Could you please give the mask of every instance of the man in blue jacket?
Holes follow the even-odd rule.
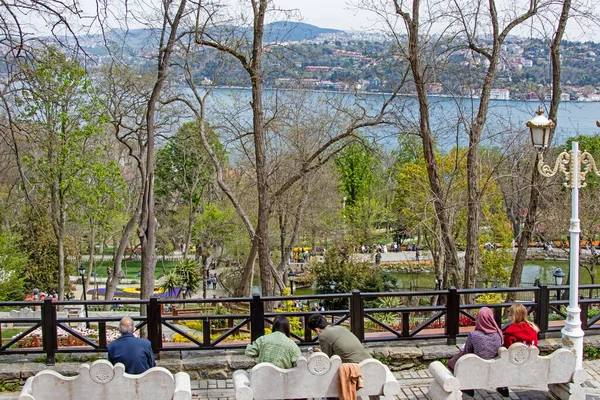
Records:
[[[133,334],[135,327],[132,319],[126,316],[122,318],[119,324],[119,329],[122,335],[119,339],[108,345],[108,352],[109,360],[113,365],[117,363],[123,363],[125,367],[125,372],[129,374],[140,374],[156,365],[150,341],[144,338],[136,338]]]

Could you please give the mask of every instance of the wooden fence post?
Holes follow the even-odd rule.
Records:
[[[55,356],[58,345],[57,331],[56,310],[52,301],[52,299],[47,297],[44,301],[42,307],[42,312],[41,316],[42,322],[42,339],[43,349],[46,354],[46,365],[55,365]]]
[[[350,304],[351,332],[360,340],[363,341],[364,339],[364,311],[362,298],[359,290],[353,289]]]
[[[460,302],[458,291],[455,287],[450,287],[448,291],[447,297],[446,308],[446,325],[447,345],[456,345],[456,338],[459,332],[459,328]]]
[[[251,336],[251,341],[253,342],[260,337],[264,335],[265,324],[264,317],[264,304],[259,294],[253,294],[250,307]]]

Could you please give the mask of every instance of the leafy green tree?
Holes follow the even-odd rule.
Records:
[[[196,249],[196,256],[201,260],[203,275],[203,297],[206,297],[206,280],[209,269],[214,260],[222,255],[224,246],[232,239],[235,234],[236,230],[235,222],[237,218],[235,212],[231,207],[223,206],[213,203],[206,205],[204,210],[199,216],[194,228],[194,239],[197,244]]]
[[[335,164],[341,178],[341,185],[346,198],[346,207],[351,208],[357,204],[362,199],[368,196],[369,191],[374,180],[373,168],[375,161],[371,152],[359,143],[355,143],[346,147],[335,159]]]
[[[27,254],[19,248],[20,237],[16,234],[9,231],[4,232],[0,232],[0,301],[19,301],[23,300],[26,291],[25,282],[25,272],[27,264]]]
[[[194,223],[207,197],[207,187],[214,178],[214,167],[199,139],[199,129],[197,121],[184,124],[170,140],[157,152],[156,181],[155,192],[159,201],[173,203],[176,207],[182,204],[187,219],[183,233],[184,245],[184,258],[188,257]],[[206,129],[207,137],[212,148],[221,160],[225,158],[225,151],[213,129]]]
[[[27,263],[24,275],[28,289],[36,288],[48,293],[57,289],[58,275],[59,270],[55,267],[58,263],[58,254],[56,238],[52,229],[51,224],[48,218],[44,213],[34,210],[29,209],[22,218],[16,229],[17,232],[20,236],[20,250],[27,255]],[[71,263],[66,263],[64,272],[67,283],[69,274],[76,274],[74,267]],[[65,245],[65,250],[66,254],[75,254],[72,242],[67,241]],[[65,290],[70,290],[70,282],[69,285]]]
[[[381,292],[394,290],[397,285],[395,278],[370,262],[354,260],[349,252],[345,249],[337,249],[335,248],[328,251],[324,262],[311,266],[311,273],[314,277],[316,289],[316,293],[322,294],[341,293],[351,293],[355,288],[363,292]],[[344,309],[348,308],[348,303],[347,299],[337,299],[333,300],[327,300],[325,303],[327,309]],[[334,288],[330,288],[333,284]]]
[[[381,188],[382,175],[379,150],[368,148],[360,143],[356,143],[346,147],[335,160],[335,165],[340,177],[342,192],[345,196],[344,209],[344,216],[349,223],[355,241],[362,243],[369,242],[372,238],[372,232],[378,223],[386,220],[386,210],[384,197],[380,191],[385,189]]]
[[[21,66],[22,80],[18,100],[21,121],[28,121],[20,127],[23,138],[23,160],[27,168],[26,177],[36,191],[36,199],[48,215],[56,239],[58,275],[57,287],[59,299],[64,299],[65,289],[65,243],[67,239],[67,224],[71,209],[93,196],[86,195],[95,189],[90,180],[90,176],[96,176],[105,166],[95,159],[94,139],[102,132],[103,117],[99,113],[100,107],[88,76],[77,60],[69,58],[53,46],[40,51]]]

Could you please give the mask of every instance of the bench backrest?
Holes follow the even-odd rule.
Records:
[[[473,354],[467,354],[459,358],[455,366],[454,375],[460,382],[460,389],[480,388],[495,389],[496,387],[509,386],[513,387],[526,386],[533,388],[546,389],[548,384],[569,382],[575,372],[576,356],[570,351],[566,349],[559,349],[547,356],[539,356],[539,348],[532,346],[527,346],[521,343],[515,343],[508,349],[501,347],[499,351],[499,358],[489,360],[485,360]]]
[[[330,358],[325,353],[317,352],[312,354],[307,358],[302,356],[298,358],[296,367],[291,369],[281,369],[269,363],[260,363],[253,367],[250,373],[250,387],[254,394],[254,399],[260,399],[264,400],[275,399],[338,397],[338,390],[339,368],[342,363],[340,357],[335,355]],[[364,387],[357,392],[359,396],[381,395],[387,378],[387,368],[376,359],[366,359],[359,364],[364,383]]]
[[[84,364],[79,368],[79,375],[72,377],[66,377],[52,370],[45,370],[40,372],[32,379],[30,393],[27,398],[22,395],[19,399],[52,400],[76,400],[135,399],[172,400],[175,389],[175,381],[173,376],[167,369],[160,367],[154,367],[139,375],[131,375],[126,373],[123,364],[117,363],[114,367],[108,360],[97,360],[92,365]]]

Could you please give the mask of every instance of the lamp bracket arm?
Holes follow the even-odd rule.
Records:
[[[549,166],[551,165],[544,164],[543,153],[540,154],[540,158],[538,164],[538,170],[541,175],[545,177],[551,177],[555,176],[558,171],[562,172],[565,176],[567,181],[570,181],[570,177],[567,168],[569,165],[571,158],[570,152],[563,152],[559,154],[559,155],[553,167]],[[568,186],[568,183],[564,184]]]
[[[584,187],[588,184],[585,183],[585,178],[588,173],[593,171],[597,176],[600,176],[600,172],[598,170],[597,166],[593,157],[589,152],[585,151],[581,153],[579,157],[581,165],[580,177],[579,181],[580,183],[580,187]]]

